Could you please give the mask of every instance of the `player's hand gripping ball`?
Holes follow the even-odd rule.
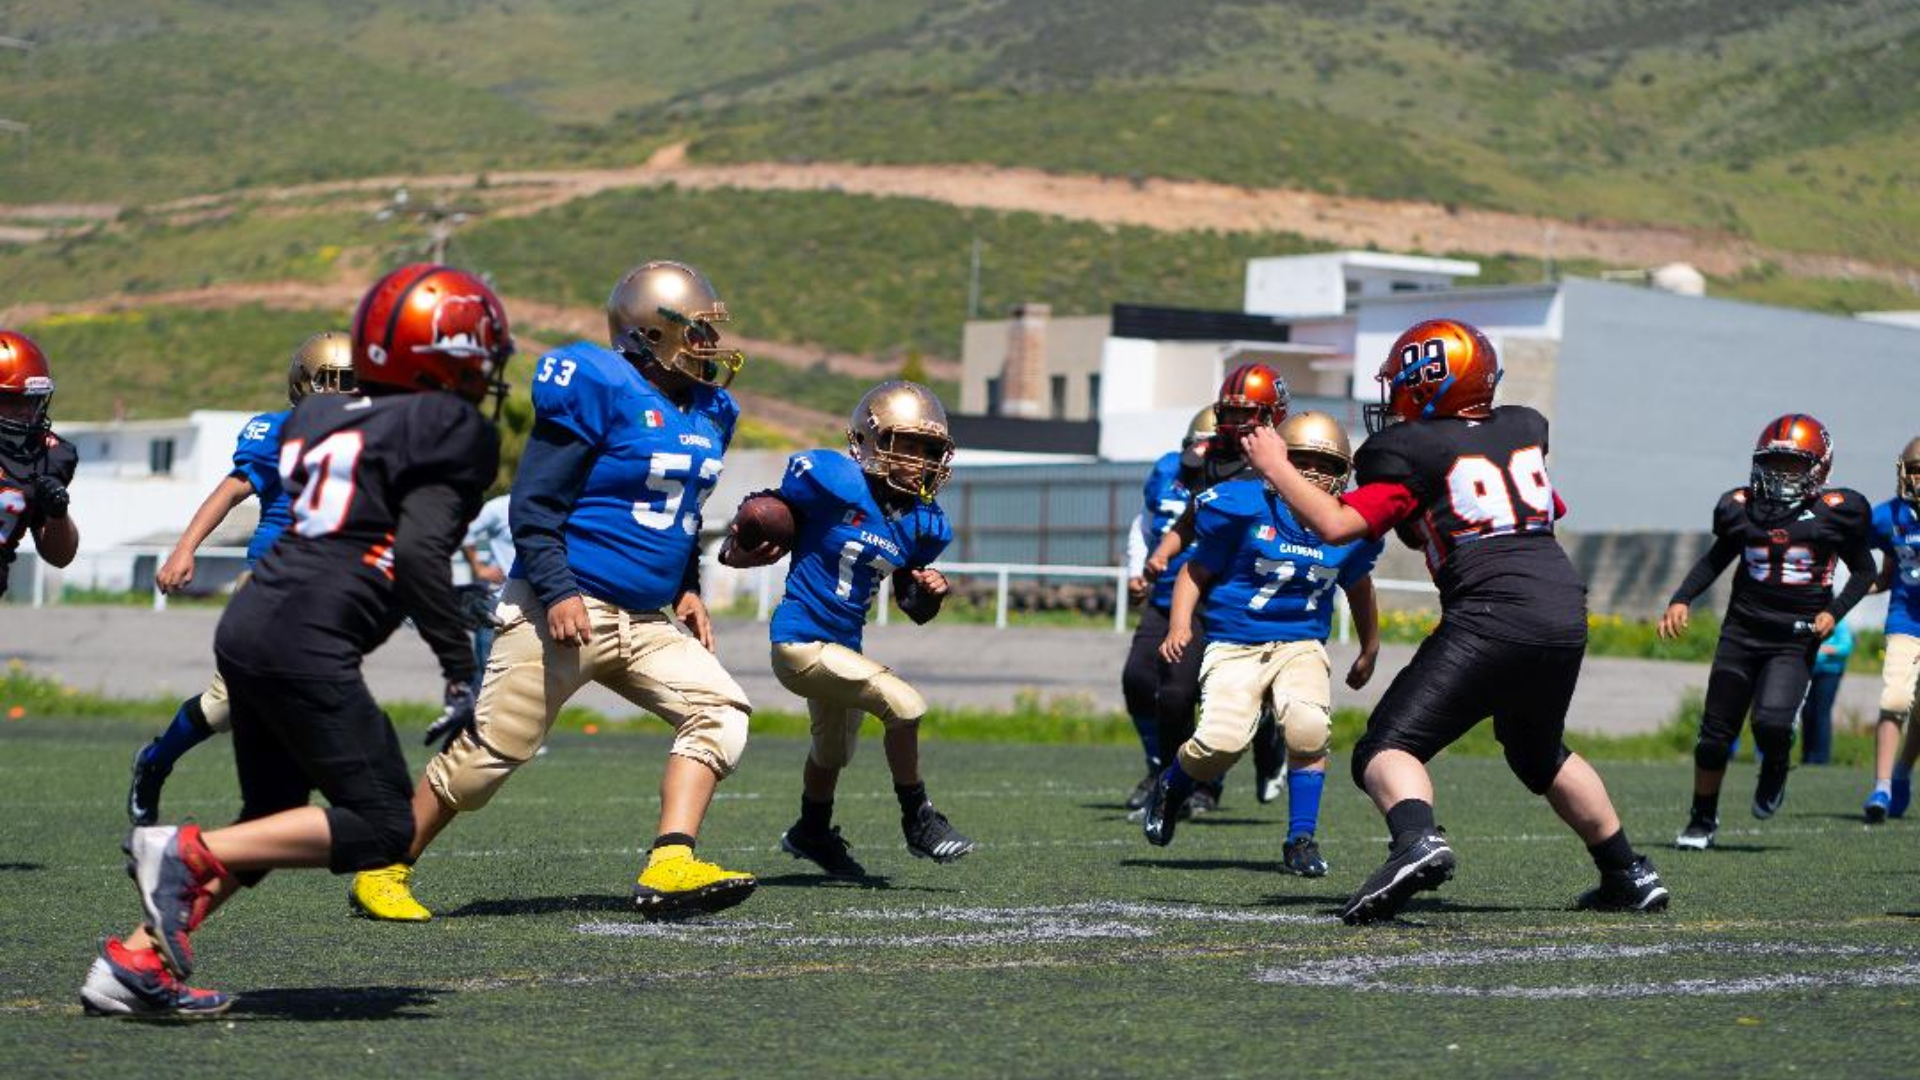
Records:
[[[797,526],[791,509],[786,502],[770,492],[760,492],[748,496],[740,504],[720,554],[720,561],[725,565],[741,568],[769,565],[784,557],[793,543]]]

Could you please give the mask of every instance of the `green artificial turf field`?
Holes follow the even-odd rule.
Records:
[[[1920,982],[1920,853],[1910,821],[1868,830],[1854,816],[1862,783],[1855,769],[1801,769],[1781,817],[1760,825],[1745,815],[1752,765],[1733,768],[1719,852],[1684,856],[1660,846],[1680,823],[1688,784],[1685,764],[1602,764],[1632,833],[1653,852],[1676,897],[1665,917],[1588,916],[1563,910],[1593,874],[1584,852],[1493,758],[1440,761],[1440,814],[1462,861],[1457,879],[1390,926],[1347,929],[1330,912],[1384,853],[1382,828],[1336,762],[1321,833],[1332,876],[1311,882],[1278,873],[1282,806],[1257,807],[1243,766],[1221,812],[1183,827],[1171,849],[1151,849],[1112,804],[1136,776],[1137,758],[1122,748],[932,743],[925,760],[933,797],[982,846],[953,867],[910,859],[875,742],[845,777],[838,820],[879,882],[830,885],[774,847],[795,808],[802,742],[759,739],[713,808],[701,850],[762,877],[747,904],[703,923],[647,924],[629,912],[625,895],[651,824],[665,740],[660,734],[558,732],[552,753],[524,769],[487,811],[458,822],[420,864],[416,893],[440,915],[427,926],[378,925],[348,918],[343,881],[319,872],[281,873],[219,914],[197,938],[198,982],[241,995],[228,1017],[196,1024],[151,1025],[83,1018],[75,993],[99,935],[127,927],[139,910],[118,854],[125,762],[150,725],[108,720],[0,722],[0,1072],[7,1076],[515,1076],[960,1076],[1911,1076]],[[168,790],[167,816],[219,821],[234,807],[230,754],[223,739],[187,758]]]

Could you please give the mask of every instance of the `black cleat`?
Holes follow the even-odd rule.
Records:
[[[1221,792],[1209,784],[1197,784],[1182,807],[1180,816],[1182,821],[1217,811],[1220,807]]]
[[[1769,757],[1760,767],[1752,808],[1753,815],[1756,819],[1765,820],[1774,816],[1784,802],[1786,794],[1786,785],[1790,766],[1785,761],[1776,767],[1773,763],[1775,757]]]
[[[1704,816],[1697,813],[1691,816],[1688,823],[1675,839],[1674,843],[1675,849],[1688,850],[1707,850],[1713,846],[1717,832],[1717,818]]]
[[[972,851],[975,843],[952,826],[946,817],[935,809],[931,803],[923,803],[913,817],[903,819],[903,829],[908,849],[915,857],[928,858],[943,864],[954,862]]]
[[[1349,926],[1392,919],[1416,893],[1435,889],[1452,877],[1456,863],[1454,854],[1444,837],[1436,831],[1422,834],[1397,852],[1392,853],[1387,861],[1367,879],[1341,910],[1340,916]]]
[[[781,849],[794,857],[811,861],[829,876],[837,878],[863,878],[867,876],[865,868],[850,855],[850,845],[841,835],[839,827],[835,826],[825,833],[808,832],[796,824],[784,833],[779,841]]]
[[[1574,909],[1609,912],[1661,912],[1669,906],[1670,894],[1649,858],[1640,854],[1625,871],[1603,872],[1598,886],[1582,894],[1575,902]]]
[[[1286,872],[1309,878],[1325,877],[1329,868],[1321,854],[1314,837],[1310,834],[1303,834],[1287,840],[1283,847],[1283,868]]]
[[[150,764],[150,753],[157,745],[160,739],[156,738],[137,752],[132,765],[131,778],[127,799],[127,811],[131,825],[138,827],[152,826],[158,822],[160,797],[163,786],[170,774],[170,768]]]
[[[1150,794],[1155,780],[1158,774],[1158,770],[1150,769],[1135,786],[1125,801],[1125,808],[1129,811],[1139,811],[1145,804]]]
[[[1157,776],[1143,809],[1142,830],[1149,843],[1163,847],[1172,842],[1178,820],[1188,815],[1188,808],[1203,789],[1196,789],[1185,799],[1177,799],[1169,779],[1170,769]]]

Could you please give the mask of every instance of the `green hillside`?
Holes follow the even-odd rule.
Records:
[[[579,0],[433,0],[401,6],[360,1],[23,0],[0,11],[0,31],[44,43],[31,57],[0,52],[0,112],[34,126],[30,153],[0,155],[0,201],[101,199],[141,201],[226,187],[374,173],[637,161],[667,138],[691,138],[696,158],[999,162],[1124,175],[1193,177],[1727,230],[1765,244],[1920,264],[1920,5],[1896,0],[1382,0],[1336,6],[1297,0],[1052,0],[729,1],[608,5]]]

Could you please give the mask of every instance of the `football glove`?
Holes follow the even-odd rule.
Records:
[[[499,625],[493,614],[494,593],[492,586],[480,582],[456,587],[455,592],[464,628],[470,633],[481,630],[498,629]]]
[[[42,473],[32,479],[32,502],[39,520],[48,521],[67,518],[70,499],[66,486],[54,475]]]
[[[429,727],[424,742],[430,746],[438,742],[440,751],[445,752],[461,734],[473,729],[476,721],[475,710],[475,699],[471,687],[463,682],[448,683],[445,695],[443,712]]]

